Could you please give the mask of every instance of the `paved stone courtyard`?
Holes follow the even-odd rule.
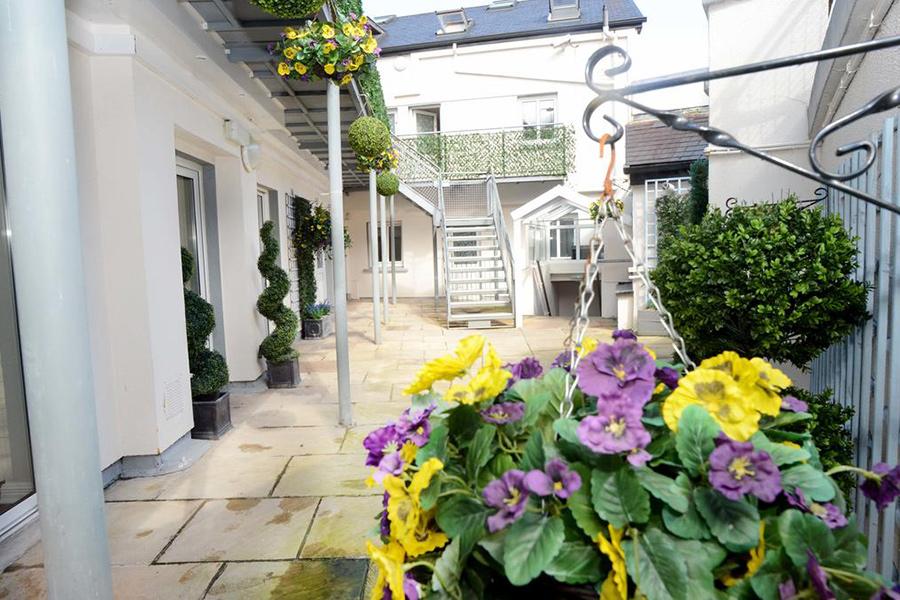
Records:
[[[382,505],[378,490],[366,488],[361,441],[368,431],[396,417],[408,404],[401,392],[424,361],[446,353],[473,330],[446,330],[442,325],[443,306],[427,301],[404,300],[391,308],[381,347],[372,343],[371,303],[351,302],[349,309],[351,380],[355,428],[337,427],[337,398],[334,338],[299,343],[302,384],[296,389],[231,394],[234,429],[213,445],[203,457],[187,470],[163,476],[116,481],[106,491],[108,532],[116,597],[129,600],[154,599],[262,599],[337,600],[362,598],[369,573],[364,540],[377,535],[375,515]],[[514,361],[530,354],[547,366],[560,351],[569,326],[566,318],[527,318],[523,329],[482,330],[504,360]],[[8,600],[46,598],[39,543],[0,576],[0,598]],[[591,328],[590,335],[608,341],[612,330],[610,321]],[[642,340],[662,354],[668,353],[665,338]]]

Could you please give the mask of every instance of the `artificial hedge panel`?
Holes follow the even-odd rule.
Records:
[[[306,17],[313,16],[321,10],[324,4],[324,0],[249,0],[255,5],[269,13],[285,19]]]

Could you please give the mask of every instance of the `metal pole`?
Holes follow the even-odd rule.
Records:
[[[389,319],[389,297],[387,279],[388,246],[387,237],[386,210],[385,196],[379,196],[380,203],[381,221],[380,225],[381,231],[381,239],[380,246],[382,259],[380,263],[382,287],[383,291],[383,306],[384,322],[387,323]]]
[[[374,170],[370,170],[369,175],[369,246],[372,283],[373,320],[374,324],[374,341],[376,345],[381,344],[381,324],[379,292],[378,261],[377,243],[378,238],[377,233],[377,223],[378,217],[376,191],[376,174]]]
[[[44,560],[44,572],[50,599],[112,599],[112,587],[104,508],[81,243],[78,189],[65,10],[63,1],[31,2],[0,0],[0,113],[2,117],[8,220],[14,270],[21,347]]]
[[[438,255],[437,227],[433,227],[433,265],[434,287],[434,299],[436,303],[439,298],[439,278]]]
[[[391,276],[391,287],[392,303],[396,305],[397,301],[396,263],[395,230],[395,214],[394,195],[391,195],[390,200],[390,234],[389,238],[390,242],[390,254]]]
[[[331,229],[333,257],[332,261],[333,273],[335,325],[339,412],[339,424],[346,426],[353,425],[350,389],[346,281],[344,234],[344,222],[341,145],[340,100],[340,89],[336,83],[330,80],[327,84],[328,163],[330,189]]]

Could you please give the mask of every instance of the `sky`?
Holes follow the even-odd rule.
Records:
[[[640,10],[647,18],[641,34],[633,38],[631,53],[633,64],[629,73],[632,81],[662,76],[676,72],[705,68],[708,64],[707,23],[701,0],[634,0]],[[487,4],[489,0],[364,0],[365,12],[371,16],[415,14],[439,10]],[[675,108],[708,104],[708,100],[701,84],[640,95],[637,99],[658,108]],[[586,3],[600,0],[581,0]],[[526,0],[535,2],[544,0]]]

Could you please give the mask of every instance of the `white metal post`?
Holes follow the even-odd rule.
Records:
[[[390,196],[390,234],[389,238],[390,242],[390,254],[391,276],[391,291],[392,303],[396,305],[397,301],[396,263],[395,258],[396,251],[395,244],[395,229],[396,225],[395,216],[394,194]]]
[[[380,226],[381,232],[381,241],[380,245],[381,253],[381,261],[379,266],[381,270],[381,277],[383,293],[383,312],[384,322],[387,323],[389,319],[389,296],[387,284],[387,271],[388,251],[385,197],[379,195],[381,218]]]
[[[78,189],[65,8],[63,0],[34,2],[0,0],[0,114],[2,121],[9,232],[14,270],[20,337],[47,588],[50,599],[111,599],[112,591],[109,550],[107,544],[85,286],[81,242]]]
[[[373,311],[374,333],[374,341],[376,345],[381,344],[381,326],[378,264],[377,237],[378,218],[376,184],[376,174],[373,168],[369,173],[369,247],[372,281],[372,295]]]
[[[330,80],[327,85],[328,160],[330,195],[332,250],[335,325],[339,412],[340,425],[349,426],[353,424],[350,389],[345,255],[344,236],[344,226],[340,103],[340,87]]]
[[[433,264],[434,286],[434,299],[436,303],[439,298],[439,276],[438,253],[438,237],[437,228],[433,226]]]

